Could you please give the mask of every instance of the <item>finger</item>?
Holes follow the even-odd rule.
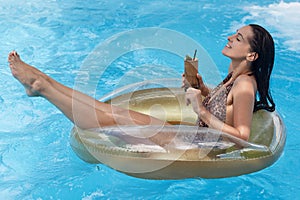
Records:
[[[189,94],[187,93],[185,95],[185,102],[187,106],[191,103],[189,98]],[[187,92],[187,90],[185,91]]]
[[[186,104],[188,107],[191,103],[190,99],[186,99]]]
[[[200,84],[203,83],[203,80],[201,75],[197,73],[197,78]]]

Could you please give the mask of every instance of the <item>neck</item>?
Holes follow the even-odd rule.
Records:
[[[229,72],[233,71],[233,77],[235,78],[239,76],[239,75],[246,74],[251,74],[251,68],[249,63],[245,60],[240,62],[236,62],[232,61],[230,64],[229,68]]]

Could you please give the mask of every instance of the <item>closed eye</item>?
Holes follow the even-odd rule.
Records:
[[[240,33],[236,33],[238,34],[237,39],[239,41],[244,40],[244,38],[242,34]]]

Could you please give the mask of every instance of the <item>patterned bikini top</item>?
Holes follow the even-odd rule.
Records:
[[[234,81],[228,84],[225,88],[221,87],[228,82],[232,76],[232,72],[227,75],[227,76],[223,81],[206,96],[202,103],[205,108],[212,114],[216,117],[223,122],[225,122],[226,118],[227,97],[233,85]],[[198,119],[197,124],[201,127],[207,127],[209,126],[205,123],[199,118]]]

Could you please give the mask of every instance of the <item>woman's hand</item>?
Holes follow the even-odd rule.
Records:
[[[197,74],[197,77],[199,85],[199,91],[200,89],[203,96],[207,96],[209,92],[209,88],[204,84],[202,77],[200,74]],[[182,85],[181,87],[185,89],[185,92],[190,86],[191,88],[191,86],[187,80],[186,79],[184,74],[182,74]]]
[[[184,89],[186,92],[188,88],[191,87],[191,86],[187,80],[186,81],[185,75],[183,72],[182,77],[182,84],[181,88],[185,88]]]
[[[189,87],[186,91],[185,97],[186,103],[186,105],[190,105],[191,104],[193,109],[195,113],[199,116],[201,111],[203,108],[202,101],[201,90],[196,89]]]

